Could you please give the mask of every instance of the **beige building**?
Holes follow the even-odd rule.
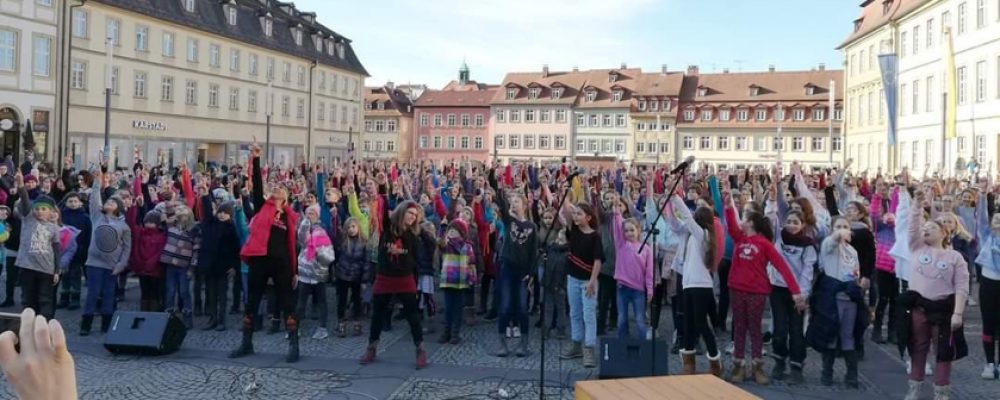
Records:
[[[357,132],[362,125],[362,85],[367,73],[352,50],[350,40],[316,22],[316,14],[296,10],[292,4],[268,0],[92,0],[72,12],[72,56],[70,62],[70,129],[62,144],[80,167],[97,159],[104,133],[105,36],[113,39],[111,119],[111,152],[119,166],[130,166],[135,157],[154,163],[237,162],[245,159],[249,144],[254,138],[263,145],[270,141],[268,156],[271,162],[289,164],[302,160],[336,159],[347,154],[349,132]]]
[[[366,87],[364,98],[365,105],[364,118],[364,128],[359,139],[362,144],[360,156],[364,158],[375,158],[389,160],[397,160],[403,163],[408,162],[411,158],[414,134],[413,111],[413,105],[406,92],[395,87],[391,81],[381,87]]]
[[[639,77],[630,112],[632,137],[635,143],[633,147],[634,152],[631,158],[635,163],[643,165],[654,165],[660,163],[676,163],[680,157],[674,145],[678,105],[684,79],[684,74],[678,72],[669,73],[664,65],[659,73],[644,73]]]
[[[20,156],[23,136],[30,121],[36,145],[34,149],[42,159],[48,150],[47,139],[55,129],[54,112],[59,79],[57,40],[59,0],[0,0],[0,155]]]

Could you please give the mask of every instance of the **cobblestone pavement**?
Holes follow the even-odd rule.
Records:
[[[315,340],[310,338],[317,322],[309,317],[302,322],[302,361],[293,365],[282,362],[287,346],[283,333],[273,334],[260,332],[253,338],[257,355],[237,360],[227,360],[226,353],[238,345],[237,316],[229,316],[229,330],[222,332],[195,330],[189,332],[180,352],[164,357],[112,356],[101,347],[103,336],[96,333],[89,337],[78,337],[79,313],[60,310],[57,315],[67,329],[70,348],[76,358],[81,399],[370,399],[538,398],[539,338],[536,328],[531,331],[531,356],[500,358],[491,356],[499,341],[495,325],[484,321],[462,330],[463,342],[459,345],[436,345],[437,334],[425,334],[431,367],[420,372],[413,369],[413,348],[405,321],[394,322],[393,331],[383,334],[379,349],[379,362],[362,368],[356,361],[363,351],[367,334],[355,337]],[[806,384],[793,386],[778,381],[763,387],[750,383],[741,384],[742,388],[766,399],[901,399],[905,390],[906,380],[903,362],[894,346],[879,346],[869,341],[866,345],[866,358],[860,365],[861,389],[848,391],[841,383],[845,368],[839,360],[835,368],[836,385],[828,388],[819,384],[819,355],[810,350],[805,365]],[[968,308],[966,333],[971,355],[956,364],[953,373],[953,398],[965,400],[1000,400],[1000,381],[984,381],[979,376],[984,360],[979,339],[979,307]],[[572,382],[590,378],[597,372],[583,368],[580,360],[559,360],[558,353],[565,340],[549,339],[546,346],[546,399],[572,399]],[[120,309],[133,309],[138,298],[137,282],[130,281],[125,303],[120,303]],[[671,331],[669,315],[664,315],[661,335],[668,338]],[[0,386],[0,399],[14,398],[4,381]],[[670,371],[675,372],[679,367],[678,356],[670,355]],[[699,357],[698,371],[707,371],[707,359]],[[440,323],[434,320],[429,326],[440,331]],[[930,386],[925,389],[925,398],[931,399]],[[196,325],[204,324],[204,318],[196,318]],[[329,304],[333,304],[333,292],[330,288]],[[768,372],[773,362],[767,360]],[[720,349],[726,344],[719,339]]]

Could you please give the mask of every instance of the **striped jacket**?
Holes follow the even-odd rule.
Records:
[[[167,240],[163,250],[160,256],[160,262],[167,265],[180,268],[187,268],[192,265],[194,241],[192,236],[189,231],[184,231],[175,227],[169,227],[167,231]]]
[[[449,242],[445,247],[441,256],[441,268],[440,287],[452,289],[467,289],[476,283],[477,275],[474,250],[470,244],[463,240]]]

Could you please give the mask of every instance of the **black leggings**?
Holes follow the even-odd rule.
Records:
[[[5,266],[7,277],[5,283],[5,300],[14,301],[15,288],[19,283],[19,276],[20,268],[15,265],[16,261],[16,257],[7,257],[6,262],[6,268]],[[16,251],[8,250],[8,254],[12,253],[16,254]]]
[[[259,307],[266,288],[268,279],[272,279],[275,294],[280,310],[286,318],[285,322],[286,330],[292,334],[297,334],[297,320],[295,314],[296,305],[292,285],[292,278],[289,260],[285,259],[265,257],[254,257],[249,260],[248,285],[248,296],[243,319],[243,333],[253,333],[253,318],[256,311]]]
[[[162,304],[164,293],[163,294],[164,283],[162,278],[143,276],[139,276],[140,290],[140,295],[141,299],[140,306],[140,311],[148,311],[157,312],[162,311]]]
[[[599,274],[598,279],[597,329],[598,336],[605,334],[608,326],[616,327],[618,315],[616,291],[617,291],[617,282],[613,276],[605,274]],[[611,322],[608,324],[609,318]]]
[[[996,351],[998,342],[1000,342],[1000,281],[980,276],[980,288],[979,297],[980,307],[983,323],[982,341],[987,363],[996,363],[997,358]]]
[[[709,317],[714,311],[716,306],[714,293],[712,288],[687,288],[682,291],[683,317],[683,332],[682,337],[684,350],[694,352],[699,336],[704,340],[708,356],[715,358],[719,355],[713,330],[709,325]]]
[[[893,273],[881,270],[877,270],[875,274],[878,297],[876,305],[874,325],[876,329],[880,329],[885,315],[886,308],[888,308],[888,321],[887,328],[890,332],[895,330],[895,305],[897,296],[899,292],[899,282]]]
[[[719,281],[719,302],[717,306],[717,312],[714,314],[715,318],[713,324],[715,328],[725,331],[726,329],[726,321],[728,317],[730,303],[729,298],[728,278],[732,261],[724,258],[720,263],[718,271]]]
[[[337,279],[336,284],[337,308],[337,316],[338,322],[346,322],[345,315],[350,301],[352,318],[356,321],[361,318],[361,283]],[[350,291],[350,297],[348,295]]]
[[[373,311],[369,339],[369,343],[374,343],[379,340],[384,324],[391,315],[393,301],[398,302],[403,305],[403,312],[409,324],[413,342],[416,346],[420,346],[423,340],[417,293],[394,293],[374,294],[372,302]]]

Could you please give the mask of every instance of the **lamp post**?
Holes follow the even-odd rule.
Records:
[[[105,83],[105,113],[104,146],[103,161],[110,163],[110,120],[113,72],[113,56],[114,38],[109,30],[106,40],[106,65],[105,72],[106,76]]]
[[[270,146],[271,130],[271,122],[273,111],[273,102],[274,102],[272,89],[273,87],[272,79],[268,78],[268,86],[266,104],[266,122],[265,161],[265,165],[269,165],[271,158]]]

